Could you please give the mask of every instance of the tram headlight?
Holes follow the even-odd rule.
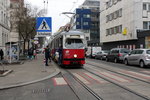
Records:
[[[77,58],[77,56],[78,55],[74,54],[74,58]]]

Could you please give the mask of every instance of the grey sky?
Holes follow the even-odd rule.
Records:
[[[48,0],[48,8],[48,12],[47,16],[52,17],[52,31],[55,32],[60,28],[58,27],[65,25],[69,20],[69,18],[64,15],[60,14],[63,12],[73,12],[75,9],[76,8],[84,2],[86,0]],[[44,0],[30,0],[26,0],[26,2],[32,4],[33,6],[37,6],[41,9],[45,8],[44,7]],[[47,0],[45,0],[46,2]]]

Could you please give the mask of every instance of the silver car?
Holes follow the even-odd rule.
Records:
[[[99,52],[95,55],[96,60],[97,59],[103,60],[104,59],[105,60],[107,55],[109,52],[109,50],[103,50]]]
[[[150,49],[134,49],[136,50],[132,50],[129,54],[124,57],[124,62],[127,66],[129,64],[132,65],[139,65],[140,67],[144,67],[150,65]]]

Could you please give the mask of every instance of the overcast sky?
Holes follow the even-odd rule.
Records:
[[[47,16],[52,17],[52,31],[53,33],[57,31],[59,28],[60,27],[64,25],[68,22],[69,22],[69,18],[62,14],[60,13],[65,12],[73,12],[75,9],[76,8],[84,2],[86,0],[48,0],[48,12]],[[25,0],[25,2],[30,4],[34,6],[38,6],[38,8],[42,9],[44,8],[44,0],[29,0]],[[46,3],[47,5],[47,0],[45,0],[46,1],[45,5]],[[46,9],[46,5],[45,6]]]

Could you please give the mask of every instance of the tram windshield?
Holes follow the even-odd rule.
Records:
[[[84,46],[83,41],[80,39],[66,39],[65,46],[66,48],[70,49],[74,49],[83,48]]]

